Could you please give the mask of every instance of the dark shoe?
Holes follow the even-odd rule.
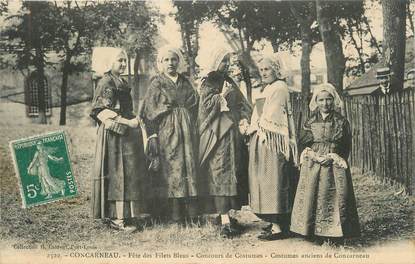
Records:
[[[232,217],[230,217],[230,221],[231,227],[237,231],[239,235],[240,234],[246,229],[246,227],[240,224],[237,219],[236,219]]]
[[[229,224],[222,225],[221,228],[220,235],[225,238],[232,238],[241,234],[241,230],[239,228],[235,228],[235,227],[228,223]]]
[[[269,241],[280,240],[285,239],[289,237],[288,233],[284,232],[274,233],[270,230],[269,232],[265,232],[261,233],[258,237],[259,240],[265,241]]]
[[[273,224],[271,223],[267,225],[268,226],[262,227],[262,229],[265,233],[266,232],[270,232],[272,230]]]
[[[123,230],[124,226],[124,224],[122,221],[121,223],[118,221],[113,220],[109,220],[108,222],[108,226],[112,229],[120,231]]]
[[[130,230],[134,232],[141,232],[143,231],[145,227],[149,225],[149,220],[144,218],[131,218],[127,220],[126,220],[124,224],[124,227],[128,230]],[[132,227],[134,228],[131,228]]]
[[[109,224],[109,227],[115,230],[122,231],[133,232],[137,231],[137,227],[133,225],[126,225],[124,221],[110,220],[108,224]]]

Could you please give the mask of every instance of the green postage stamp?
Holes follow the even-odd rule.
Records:
[[[73,174],[65,134],[63,131],[59,131],[23,139],[15,140],[10,142],[10,147],[13,159],[15,170],[19,181],[22,200],[22,207],[25,208],[47,203],[76,196],[78,192],[75,180]]]

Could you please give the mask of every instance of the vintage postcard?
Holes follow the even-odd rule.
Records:
[[[22,207],[26,208],[76,196],[78,193],[76,184],[72,170],[65,133],[60,131],[23,139],[15,140],[10,142],[10,149],[19,183],[22,200]]]

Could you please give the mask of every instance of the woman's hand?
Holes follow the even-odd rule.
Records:
[[[333,159],[331,157],[325,156],[324,156],[320,162],[321,165],[324,166],[329,166],[333,163]]]
[[[139,125],[139,120],[137,118],[133,118],[133,119],[128,120],[127,125],[131,128],[137,128]]]
[[[109,118],[107,119],[106,119],[103,121],[104,125],[106,128],[110,127],[113,121],[113,119]]]
[[[233,88],[231,84],[225,81],[223,86],[222,89],[221,96],[225,98],[229,93],[230,92],[231,92]]]
[[[129,119],[124,118],[120,117],[119,117],[115,119],[115,121],[121,124],[126,125],[131,128],[137,128],[139,125],[139,120],[137,118]]]
[[[259,142],[264,143],[266,140],[266,133],[261,129],[259,129],[256,131],[259,139]]]
[[[231,110],[228,107],[226,99],[222,96],[220,98],[220,111],[222,112],[226,112]]]
[[[242,135],[247,135],[247,131],[249,127],[249,124],[247,119],[242,119],[239,123],[239,130]]]

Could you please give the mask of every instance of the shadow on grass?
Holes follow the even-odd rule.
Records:
[[[350,241],[351,247],[368,247],[387,242],[410,239],[414,236],[414,224],[413,209],[415,198],[402,193],[399,186],[393,186],[380,181],[373,175],[367,174],[358,174],[355,169],[353,174],[356,197],[358,204],[358,211],[360,219],[361,231],[361,237]]]
[[[411,224],[414,220],[412,216],[410,210],[405,213],[401,214],[399,219],[396,217],[378,217],[371,220],[363,224],[362,225],[362,237],[355,241],[363,246],[372,246],[380,242],[397,240],[410,239],[413,235],[413,224]]]

